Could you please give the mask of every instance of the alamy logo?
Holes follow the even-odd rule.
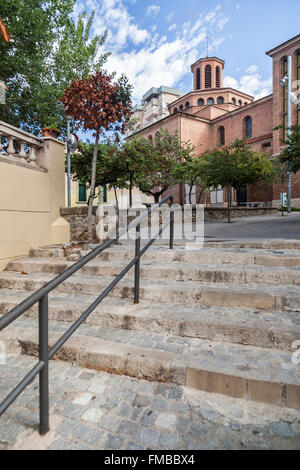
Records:
[[[299,365],[300,363],[300,340],[297,340],[292,343],[292,348],[293,350],[297,349],[296,350],[292,355],[292,363],[296,365]]]
[[[4,341],[1,341],[0,339],[0,365],[2,364],[6,364],[6,349]]]

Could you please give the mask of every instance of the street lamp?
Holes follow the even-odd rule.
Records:
[[[288,68],[287,75],[279,81],[280,85],[280,86],[284,87],[287,86],[287,133],[288,137],[289,137],[291,133],[291,128],[290,130],[291,124],[291,56],[288,56],[287,60],[287,64]],[[289,165],[287,174],[288,180],[288,193],[287,197],[288,201],[288,213],[291,213],[291,176],[290,165]]]
[[[67,125],[67,185],[68,203],[68,207],[71,207],[71,165],[70,152],[69,145],[70,127],[70,122],[72,118],[72,116],[68,115],[66,115]]]

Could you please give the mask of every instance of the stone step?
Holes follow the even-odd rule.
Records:
[[[86,320],[85,324],[144,332],[171,334],[180,337],[199,338],[220,341],[277,349],[292,350],[292,343],[300,338],[300,314],[294,314],[271,311],[264,312],[243,308],[212,307],[208,308],[192,307],[174,304],[170,306],[163,304],[142,301],[138,304],[133,304],[127,300],[107,297]],[[49,294],[49,319],[59,321],[74,322],[94,300],[93,296],[85,295],[57,294]],[[14,291],[7,289],[1,289],[0,314],[5,314],[30,295],[29,291]],[[23,315],[37,318],[38,304],[36,304]]]
[[[235,283],[283,285],[300,285],[300,267],[287,268],[282,266],[278,267],[268,267],[256,265],[244,267],[229,265],[224,266],[219,265],[191,264],[180,262],[151,263],[143,258],[141,261],[141,275],[143,279],[165,279],[170,278],[177,281],[192,281],[224,283]],[[5,270],[10,271],[30,273],[39,273],[46,272],[55,274],[59,274],[72,265],[73,262],[59,259],[45,258],[27,258],[9,262]],[[110,262],[97,259],[90,262],[81,269],[80,273],[84,274],[102,276],[117,276],[127,263],[126,262]],[[132,277],[134,272],[132,269],[127,276]]]
[[[141,278],[140,296],[141,300],[148,300],[155,303],[190,305],[195,306],[242,307],[263,310],[269,310],[300,311],[300,290],[294,286],[281,287],[274,285],[259,285],[243,284],[242,289],[240,284],[208,283],[189,281],[184,282],[169,280],[149,280]],[[93,295],[99,295],[115,277],[105,277],[83,274],[75,274],[56,288],[55,292],[73,293]],[[49,273],[32,273],[28,274],[5,271],[0,273],[0,288],[34,291],[43,286],[55,276]],[[111,292],[109,296],[133,299],[133,280],[127,278],[120,281]]]
[[[80,366],[134,377],[173,383],[233,397],[293,408],[300,408],[300,367],[292,363],[291,353],[283,351],[198,339],[191,339],[161,334],[144,333],[94,326],[82,325],[56,355],[56,359],[71,362]],[[38,331],[37,320],[24,317],[18,319],[14,324],[2,331],[0,338],[7,346],[8,352],[19,352],[36,356],[38,348]],[[50,321],[49,346],[53,345],[68,327],[68,323]]]
[[[278,266],[295,267],[300,266],[300,250],[277,250],[234,248],[205,248],[194,250],[181,247],[176,247],[172,250],[162,247],[153,245],[143,256],[143,260],[159,262],[175,262],[197,263],[211,265],[218,265],[229,264],[243,266],[257,265],[270,266]],[[116,245],[108,249],[95,258],[107,261],[130,261],[134,255],[134,246]],[[44,247],[30,250],[30,257],[35,258],[53,258],[66,259],[64,249],[60,247]],[[75,261],[75,259],[88,253],[88,251],[77,248],[75,257],[69,251],[69,259]]]

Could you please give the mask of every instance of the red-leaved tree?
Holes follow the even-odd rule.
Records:
[[[70,87],[65,90],[64,95],[60,100],[67,114],[71,115],[76,122],[86,130],[90,130],[94,131],[95,141],[92,165],[92,171],[89,202],[88,205],[88,221],[89,243],[92,243],[92,217],[93,201],[95,194],[96,167],[99,136],[105,131],[111,131],[118,137],[119,133],[124,133],[125,129],[125,123],[131,112],[131,86],[124,75],[116,82],[112,82],[113,78],[100,71],[84,80],[80,79],[71,83]]]

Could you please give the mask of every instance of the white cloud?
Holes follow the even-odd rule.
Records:
[[[148,7],[146,11],[147,16],[149,16],[156,17],[158,14],[160,10],[160,6],[156,5],[152,5]]]
[[[96,10],[94,25],[94,34],[102,34],[107,27],[108,35],[104,47],[100,52],[108,51],[112,53],[104,67],[109,73],[116,71],[118,76],[125,73],[133,87],[133,99],[135,103],[140,101],[143,95],[150,87],[163,85],[180,88],[186,78],[190,77],[190,86],[187,91],[191,90],[192,78],[189,65],[206,54],[206,38],[208,29],[214,32],[210,34],[209,51],[215,54],[217,49],[224,39],[218,28],[212,27],[225,18],[220,5],[215,8],[196,15],[194,21],[190,21],[181,27],[170,24],[169,31],[175,31],[175,37],[169,38],[167,28],[164,34],[160,34],[153,25],[149,25],[146,29],[139,24],[137,19],[130,15],[123,0],[102,0],[100,9],[98,0],[86,0],[88,7]],[[168,17],[173,18],[173,11]]]
[[[172,21],[175,14],[175,12],[173,11],[168,15],[166,16],[166,20],[167,22],[171,22]]]
[[[253,65],[246,70],[246,74],[242,76],[239,80],[229,76],[225,76],[223,82],[223,87],[230,87],[241,91],[249,94],[255,97],[255,99],[259,99],[272,93],[272,77],[264,80],[260,74],[259,69],[257,65]]]
[[[176,29],[176,24],[173,24],[168,27],[168,31],[172,31]]]

